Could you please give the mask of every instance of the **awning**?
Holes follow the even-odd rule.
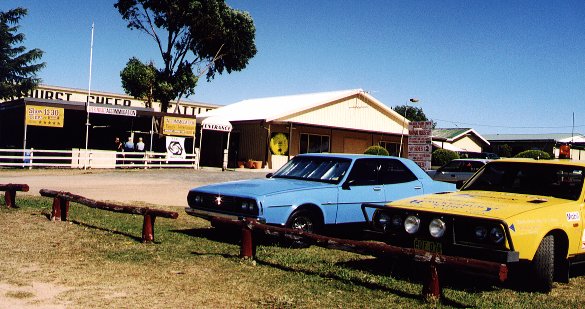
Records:
[[[231,123],[227,120],[221,117],[216,116],[212,116],[205,119],[201,122],[202,126],[202,129],[213,130],[217,131],[230,132],[232,131],[232,127]]]
[[[465,149],[462,149],[455,146],[447,142],[433,141],[432,140],[432,145],[435,147],[442,149],[445,149],[457,152],[466,151]]]

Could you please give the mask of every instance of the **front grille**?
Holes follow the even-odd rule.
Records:
[[[258,216],[259,213],[257,204],[255,200],[224,195],[204,193],[194,191],[190,191],[188,195],[188,203],[191,208],[206,210],[221,213],[234,214],[250,216]],[[245,201],[249,205],[251,205],[247,208],[243,210],[242,205]]]

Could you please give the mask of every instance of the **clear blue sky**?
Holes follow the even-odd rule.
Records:
[[[575,116],[575,132],[585,132],[585,1],[486,1],[300,0],[227,0],[230,7],[250,12],[256,26],[256,41],[258,52],[244,71],[217,76],[211,83],[201,81],[196,91],[188,100],[218,104],[230,104],[245,99],[315,92],[362,88],[390,107],[405,104],[409,98],[418,98],[426,115],[437,122],[439,127],[472,127],[482,134],[501,133],[571,133],[573,112]],[[151,38],[140,32],[129,29],[113,6],[114,1],[44,0],[0,0],[0,11],[20,6],[29,9],[29,14],[21,23],[21,30],[26,36],[25,47],[45,50],[44,60],[47,64],[40,74],[44,84],[84,89],[88,87],[91,23],[95,21],[92,79],[91,89],[123,94],[119,74],[130,57],[135,56],[144,61],[153,60],[160,65],[160,56]]]

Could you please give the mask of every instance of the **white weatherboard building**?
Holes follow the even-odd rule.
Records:
[[[201,165],[221,166],[220,162],[224,149],[229,149],[228,158],[229,166],[236,166],[240,162],[251,160],[263,162],[263,166],[275,169],[297,154],[312,152],[363,153],[370,145],[382,145],[393,155],[398,155],[401,134],[404,133],[404,146],[408,141],[408,120],[366,92],[360,89],[345,90],[244,100],[198,115],[197,122],[211,124],[216,121],[223,125],[228,121],[233,127],[232,132],[205,130],[201,152]],[[404,157],[408,147],[402,147]]]

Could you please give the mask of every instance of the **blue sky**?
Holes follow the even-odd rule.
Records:
[[[505,133],[571,133],[573,112],[575,117],[575,132],[585,132],[585,1],[489,1],[297,0],[227,0],[230,7],[250,12],[256,26],[256,41],[258,52],[245,70],[217,76],[211,83],[200,81],[195,94],[187,100],[218,104],[230,104],[245,99],[326,91],[362,88],[390,107],[405,104],[409,98],[417,98],[426,115],[437,122],[439,127],[471,127],[482,134]],[[154,42],[143,33],[129,29],[113,6],[114,1],[42,0],[0,0],[0,11],[20,6],[27,8],[30,14],[21,21],[21,30],[26,36],[25,47],[45,50],[44,60],[48,65],[39,74],[45,84],[84,89],[88,88],[91,23],[95,23],[91,90],[123,93],[119,74],[131,56],[162,63]]]

